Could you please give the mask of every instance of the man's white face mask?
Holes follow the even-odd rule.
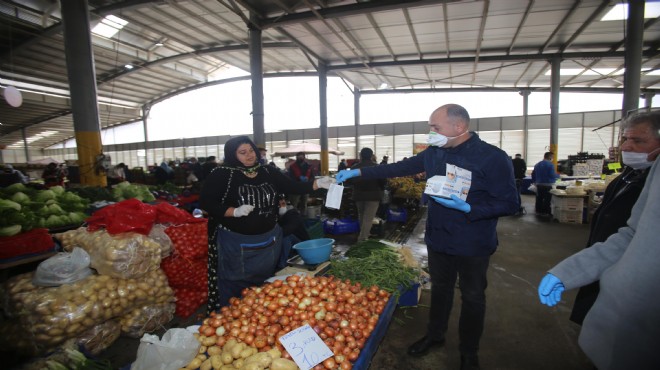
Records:
[[[654,153],[660,149],[659,147],[653,151],[649,153],[641,153],[625,151],[622,151],[622,159],[624,164],[636,170],[649,168],[653,163],[653,161],[647,161],[648,156]]]
[[[465,131],[465,132],[457,136],[453,137],[449,137],[438,133],[434,131],[430,131],[427,139],[427,143],[432,146],[435,146],[442,147],[446,145],[450,139],[454,139],[464,135],[468,133],[470,131]]]

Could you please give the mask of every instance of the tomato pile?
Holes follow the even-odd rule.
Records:
[[[177,254],[184,258],[191,259],[206,258],[208,251],[207,222],[198,222],[194,223],[187,223],[168,227],[164,232],[168,235],[172,242],[174,247],[173,254]]]
[[[350,370],[375,327],[382,312],[390,297],[389,293],[375,286],[365,288],[359,283],[352,283],[348,280],[340,280],[333,277],[316,277],[292,275],[283,280],[278,280],[264,285],[243,290],[242,298],[232,298],[229,305],[222,308],[220,312],[215,312],[205,319],[199,329],[200,335],[207,337],[214,337],[217,345],[221,347],[232,338],[256,348],[262,352],[277,347],[285,358],[291,358],[277,338],[308,323],[335,355],[317,365],[314,369]]]
[[[169,285],[173,288],[176,298],[176,315],[187,318],[206,302],[208,294],[207,277],[207,258],[208,254],[207,227],[207,222],[198,222],[167,227],[164,232],[171,238],[173,246],[172,254],[162,260],[161,267],[168,278]]]

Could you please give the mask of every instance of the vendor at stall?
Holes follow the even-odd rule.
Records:
[[[63,186],[65,174],[58,167],[57,163],[51,161],[46,167],[42,173],[42,178],[44,182],[45,187],[49,188],[53,186]]]
[[[212,171],[205,180],[200,195],[200,207],[209,214],[209,255],[208,274],[209,294],[208,311],[218,311],[220,307],[228,305],[230,297],[240,297],[242,289],[262,284],[266,279],[274,275],[282,252],[282,230],[278,223],[278,211],[279,193],[309,193],[321,187],[328,189],[333,180],[327,177],[320,178],[310,182],[296,182],[272,167],[260,165],[259,149],[247,136],[238,136],[227,141],[224,150],[225,160],[223,164]]]

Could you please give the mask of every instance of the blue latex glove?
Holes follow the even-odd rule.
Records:
[[[452,194],[450,199],[440,197],[436,196],[431,196],[435,201],[445,207],[458,210],[468,214],[471,210],[471,206],[468,203],[464,201],[459,197],[453,194]]]
[[[555,276],[549,273],[541,280],[540,286],[539,284],[538,292],[541,303],[551,307],[557,304],[561,299],[561,294],[565,289],[564,284]]]
[[[341,183],[351,178],[360,176],[361,174],[360,170],[356,169],[352,169],[348,170],[342,170],[338,172],[335,178],[336,178],[337,183]]]
[[[308,180],[309,179],[305,176],[300,176],[299,178],[301,182],[307,182]]]

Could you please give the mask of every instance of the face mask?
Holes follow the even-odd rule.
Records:
[[[640,153],[625,151],[622,152],[623,163],[628,166],[636,170],[649,168],[653,163],[653,161],[648,161],[647,158],[649,155],[657,151],[657,149],[649,153]]]
[[[427,143],[432,146],[436,146],[441,147],[445,146],[448,142],[449,140],[457,138],[464,135],[468,133],[468,130],[463,133],[457,136],[453,137],[449,137],[438,133],[434,131],[430,131],[429,135],[427,139]]]
[[[288,210],[288,208],[286,207],[279,207],[278,211],[279,215],[279,216],[283,216]]]

